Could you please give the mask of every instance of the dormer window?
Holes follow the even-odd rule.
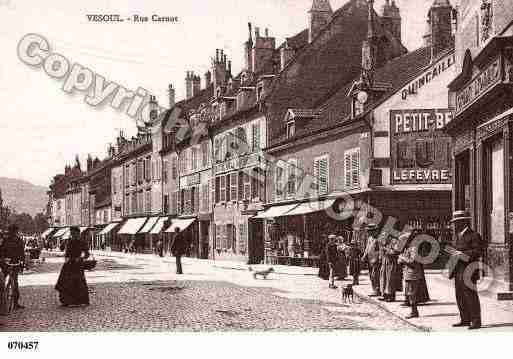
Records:
[[[295,137],[296,129],[296,125],[294,120],[287,122],[287,138],[292,138],[294,135]]]
[[[262,97],[263,93],[263,87],[264,87],[262,83],[260,83],[257,88],[257,94],[256,92],[257,97],[257,101],[260,101]]]
[[[353,112],[355,118],[364,112],[364,104],[359,101],[355,98],[353,101]]]

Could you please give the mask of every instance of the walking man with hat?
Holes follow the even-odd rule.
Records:
[[[481,313],[480,302],[477,289],[477,282],[479,279],[479,268],[476,266],[471,273],[466,272],[474,267],[468,267],[476,262],[483,256],[483,243],[480,235],[470,228],[471,215],[465,211],[455,211],[451,222],[453,226],[455,237],[455,251],[451,254],[457,257],[457,262],[455,266],[449,274],[450,279],[455,278],[455,293],[458,307],[460,312],[461,322],[453,325],[453,327],[462,327],[467,326],[471,329],[477,329],[481,327]]]
[[[369,296],[381,296],[380,283],[380,275],[381,261],[379,249],[379,240],[378,242],[379,229],[376,224],[368,224],[367,227],[368,237],[366,247],[361,261],[368,261],[369,275],[373,291],[373,293]]]

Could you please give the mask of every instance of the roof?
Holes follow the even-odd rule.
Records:
[[[361,63],[362,43],[367,38],[368,6],[360,1],[352,0],[334,13],[330,22],[312,42],[304,47],[277,77],[266,99],[269,122],[269,137],[271,146],[283,139],[286,130],[283,125],[283,118],[289,108],[297,108],[310,109],[319,107],[342,88],[347,90],[346,85],[359,75],[361,70]],[[374,24],[375,36],[389,44],[388,59],[399,56],[407,52],[401,42],[384,29],[378,15],[374,14]]]
[[[310,11],[313,12],[315,11],[320,12],[332,12],[332,9],[330,5],[329,0],[313,0],[313,2],[312,7]]]

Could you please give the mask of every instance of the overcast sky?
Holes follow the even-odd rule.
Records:
[[[48,186],[54,174],[62,172],[66,163],[72,163],[77,152],[83,160],[89,152],[101,158],[105,156],[108,142],[113,142],[120,128],[130,135],[135,133],[134,122],[124,114],[106,107],[98,109],[85,104],[81,93],[71,96],[61,90],[62,82],[49,77],[44,71],[27,66],[17,58],[16,49],[19,40],[27,33],[41,34],[49,41],[52,51],[60,53],[71,61],[80,63],[106,78],[133,90],[142,87],[157,95],[159,102],[167,105],[167,85],[172,82],[177,90],[177,100],[183,99],[185,71],[193,70],[201,76],[208,70],[210,58],[217,48],[223,48],[233,62],[234,73],[242,67],[242,44],[247,38],[247,21],[263,29],[268,27],[279,43],[287,36],[292,36],[306,27],[311,0],[195,0],[181,1],[175,0],[147,1],[123,0],[90,0],[81,2],[50,0],[41,1],[17,0],[0,0],[0,45],[2,56],[0,63],[0,102],[2,109],[0,124],[0,176],[27,180],[35,184]],[[425,21],[428,9],[433,0],[396,0],[403,15],[403,41],[410,51],[421,46],[421,37],[426,28]],[[179,23],[115,23],[103,24],[88,22],[85,14],[114,13],[126,17],[136,14],[150,16],[155,13],[164,16],[179,16]],[[337,9],[348,0],[331,0],[332,8]],[[384,0],[376,0],[376,8],[379,12]]]

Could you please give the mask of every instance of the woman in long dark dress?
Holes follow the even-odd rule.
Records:
[[[329,269],[327,261],[326,252],[324,249],[326,245],[325,240],[322,240],[320,248],[321,248],[319,260],[319,269],[318,276],[324,280],[328,280],[329,278]]]
[[[68,306],[89,305],[89,294],[83,267],[83,260],[89,258],[89,252],[87,244],[80,237],[80,229],[77,227],[70,227],[71,238],[67,240],[65,251],[65,262],[62,268],[55,288],[59,293],[59,299],[63,306]]]

